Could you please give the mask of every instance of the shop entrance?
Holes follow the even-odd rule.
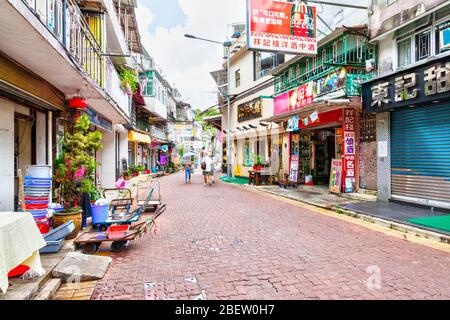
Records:
[[[325,128],[315,129],[301,130],[296,134],[292,134],[291,145],[291,155],[298,156],[298,183],[310,184],[311,179],[308,179],[308,176],[312,176],[312,184],[320,186],[329,186],[331,163],[332,159],[341,159],[342,155],[342,130],[341,125],[334,124]]]

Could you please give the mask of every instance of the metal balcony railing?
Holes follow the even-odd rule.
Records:
[[[150,134],[152,138],[156,138],[160,140],[167,140],[167,136],[166,131],[155,126],[150,126]]]
[[[275,94],[278,94],[323,77],[334,71],[343,67],[351,68],[353,70],[360,70],[355,73],[362,75],[364,71],[366,60],[372,59],[377,60],[377,50],[376,46],[368,43],[368,39],[364,36],[351,33],[345,33],[344,35],[318,48],[318,54],[313,57],[305,57],[293,64],[281,74],[275,77]]]
[[[33,13],[66,49],[69,53],[71,58],[89,75],[96,84],[103,88],[104,86],[104,61],[100,44],[96,40],[89,27],[78,6],[74,0],[22,0]]]

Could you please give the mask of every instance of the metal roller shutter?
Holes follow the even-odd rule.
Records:
[[[410,201],[432,206],[450,208],[450,106],[428,106],[430,107],[410,108],[391,112],[391,153],[392,199]]]

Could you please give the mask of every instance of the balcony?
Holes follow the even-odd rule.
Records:
[[[119,108],[129,117],[131,113],[131,97],[124,92],[121,87],[121,81],[118,73],[115,67],[109,58],[105,58],[105,90],[108,96],[114,100]]]
[[[163,142],[167,141],[167,135],[165,130],[152,125],[150,127],[150,135],[152,139],[155,138]]]
[[[167,118],[167,106],[161,102],[154,96],[144,96],[144,98],[146,105],[144,108],[152,114],[151,118],[156,121],[165,121]]]
[[[275,77],[275,94],[279,94],[307,83],[324,77],[333,72],[345,66],[350,73],[366,79],[371,78],[370,74],[364,75],[366,60],[372,59],[377,60],[377,46],[368,43],[368,39],[364,36],[358,34],[348,33],[344,33],[343,35],[334,40],[319,47],[317,56],[311,57],[305,57],[292,64]]]
[[[111,70],[106,70],[107,62],[104,58],[102,49],[89,27],[83,15],[74,0],[8,0],[0,2],[0,36],[1,50],[27,69],[43,78],[67,96],[78,94],[88,97],[88,102],[93,110],[105,116],[114,123],[127,123],[129,114],[125,110],[123,97],[115,97],[119,101],[114,101],[114,86],[106,83],[110,80],[112,84],[114,76]]]

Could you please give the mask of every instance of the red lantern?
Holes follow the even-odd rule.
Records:
[[[83,109],[87,107],[87,103],[85,99],[81,97],[75,97],[68,100],[68,104],[70,108]]]

